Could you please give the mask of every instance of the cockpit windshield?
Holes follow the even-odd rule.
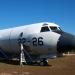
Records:
[[[52,26],[50,26],[50,29],[53,31],[61,31],[60,27]]]
[[[48,27],[49,26],[45,26],[43,27],[42,27],[40,32],[46,32],[50,31]]]
[[[46,32],[51,31],[56,32],[63,31],[59,28],[61,27],[53,26],[43,26],[42,28],[41,26],[41,31],[39,32]]]

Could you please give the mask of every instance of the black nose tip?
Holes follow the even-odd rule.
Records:
[[[60,52],[67,52],[75,49],[75,36],[65,32],[64,31],[61,35],[61,37],[60,37],[58,42],[57,45],[57,51]]]

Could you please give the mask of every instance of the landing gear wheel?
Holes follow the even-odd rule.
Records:
[[[48,62],[44,57],[43,59],[40,64],[40,65],[45,66],[49,66]]]

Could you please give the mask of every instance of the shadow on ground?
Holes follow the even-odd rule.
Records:
[[[0,62],[3,63],[14,65],[19,65],[19,61],[15,60],[7,60],[1,59]]]
[[[4,63],[12,65],[20,65],[19,60],[0,60],[1,63]],[[37,63],[35,63],[27,64],[23,63],[23,65],[36,66],[44,66]],[[53,66],[51,65],[45,65],[48,66]]]

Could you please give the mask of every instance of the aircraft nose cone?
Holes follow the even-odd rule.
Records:
[[[73,50],[75,50],[75,36],[65,32],[64,31],[61,35],[61,37],[60,37],[58,42],[57,45],[57,51],[60,52],[67,52]]]

